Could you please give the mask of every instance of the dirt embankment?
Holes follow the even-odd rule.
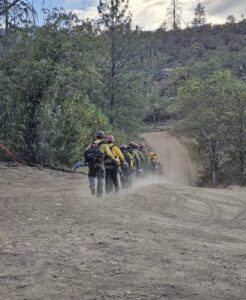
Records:
[[[180,184],[194,186],[197,180],[197,176],[196,167],[192,161],[189,151],[185,147],[179,140],[171,136],[166,132],[156,132],[152,133],[146,133],[141,135],[158,155],[158,159],[162,164],[164,168],[165,177],[169,182]]]
[[[179,300],[183,299],[196,300],[244,300],[246,293],[246,194],[245,190],[226,190],[204,189],[189,186],[195,178],[191,162],[186,161],[189,156],[177,140],[163,133],[147,134],[146,139],[157,152],[164,166],[168,181],[162,178],[141,182],[131,190],[99,199],[90,196],[86,177],[79,175],[25,167],[15,168],[0,168],[0,300],[111,300]],[[172,179],[177,183],[169,183]]]

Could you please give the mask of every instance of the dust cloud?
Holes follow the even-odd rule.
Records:
[[[159,162],[163,165],[164,171],[164,175],[165,181],[178,184],[190,186],[196,186],[197,176],[196,167],[194,163],[192,162],[190,154],[186,147],[181,144],[179,140],[171,136],[166,132],[156,132],[154,133],[146,133],[141,135],[156,153],[157,153]]]

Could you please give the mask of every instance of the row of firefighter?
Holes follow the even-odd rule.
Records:
[[[88,166],[88,172],[89,186],[92,195],[97,195],[97,197],[102,197],[104,193],[119,192],[121,188],[129,188],[139,179],[151,174],[155,174],[159,175],[163,174],[161,163],[158,162],[156,153],[147,149],[144,143],[139,143],[131,142],[127,145],[123,144],[119,148],[113,135],[106,136],[103,131],[98,131],[96,134],[95,139],[89,144],[84,153],[84,163],[78,163],[72,168],[75,170],[82,166]]]

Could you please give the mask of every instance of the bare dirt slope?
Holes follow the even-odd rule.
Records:
[[[0,300],[17,300],[104,299],[178,299],[211,300],[215,299],[232,300],[246,300],[246,190],[223,190],[203,189],[165,182],[165,179],[152,179],[138,184],[134,189],[98,200],[89,195],[86,178],[78,175],[24,167],[16,168],[8,168],[0,167]],[[158,138],[161,142],[165,153],[167,135],[160,134]],[[167,138],[170,144],[175,143],[174,149],[178,148],[175,140]]]
[[[173,183],[188,185],[194,185],[197,179],[196,169],[194,165],[191,160],[189,152],[181,142],[175,138],[171,136],[166,132],[154,132],[152,133],[146,133],[142,135],[142,136],[156,153],[158,153],[158,159],[162,164],[164,168],[165,174],[166,179]]]

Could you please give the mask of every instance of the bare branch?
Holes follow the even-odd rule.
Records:
[[[4,9],[0,11],[0,16],[4,15],[10,8],[14,6],[19,2],[22,0],[15,0],[5,8]]]

